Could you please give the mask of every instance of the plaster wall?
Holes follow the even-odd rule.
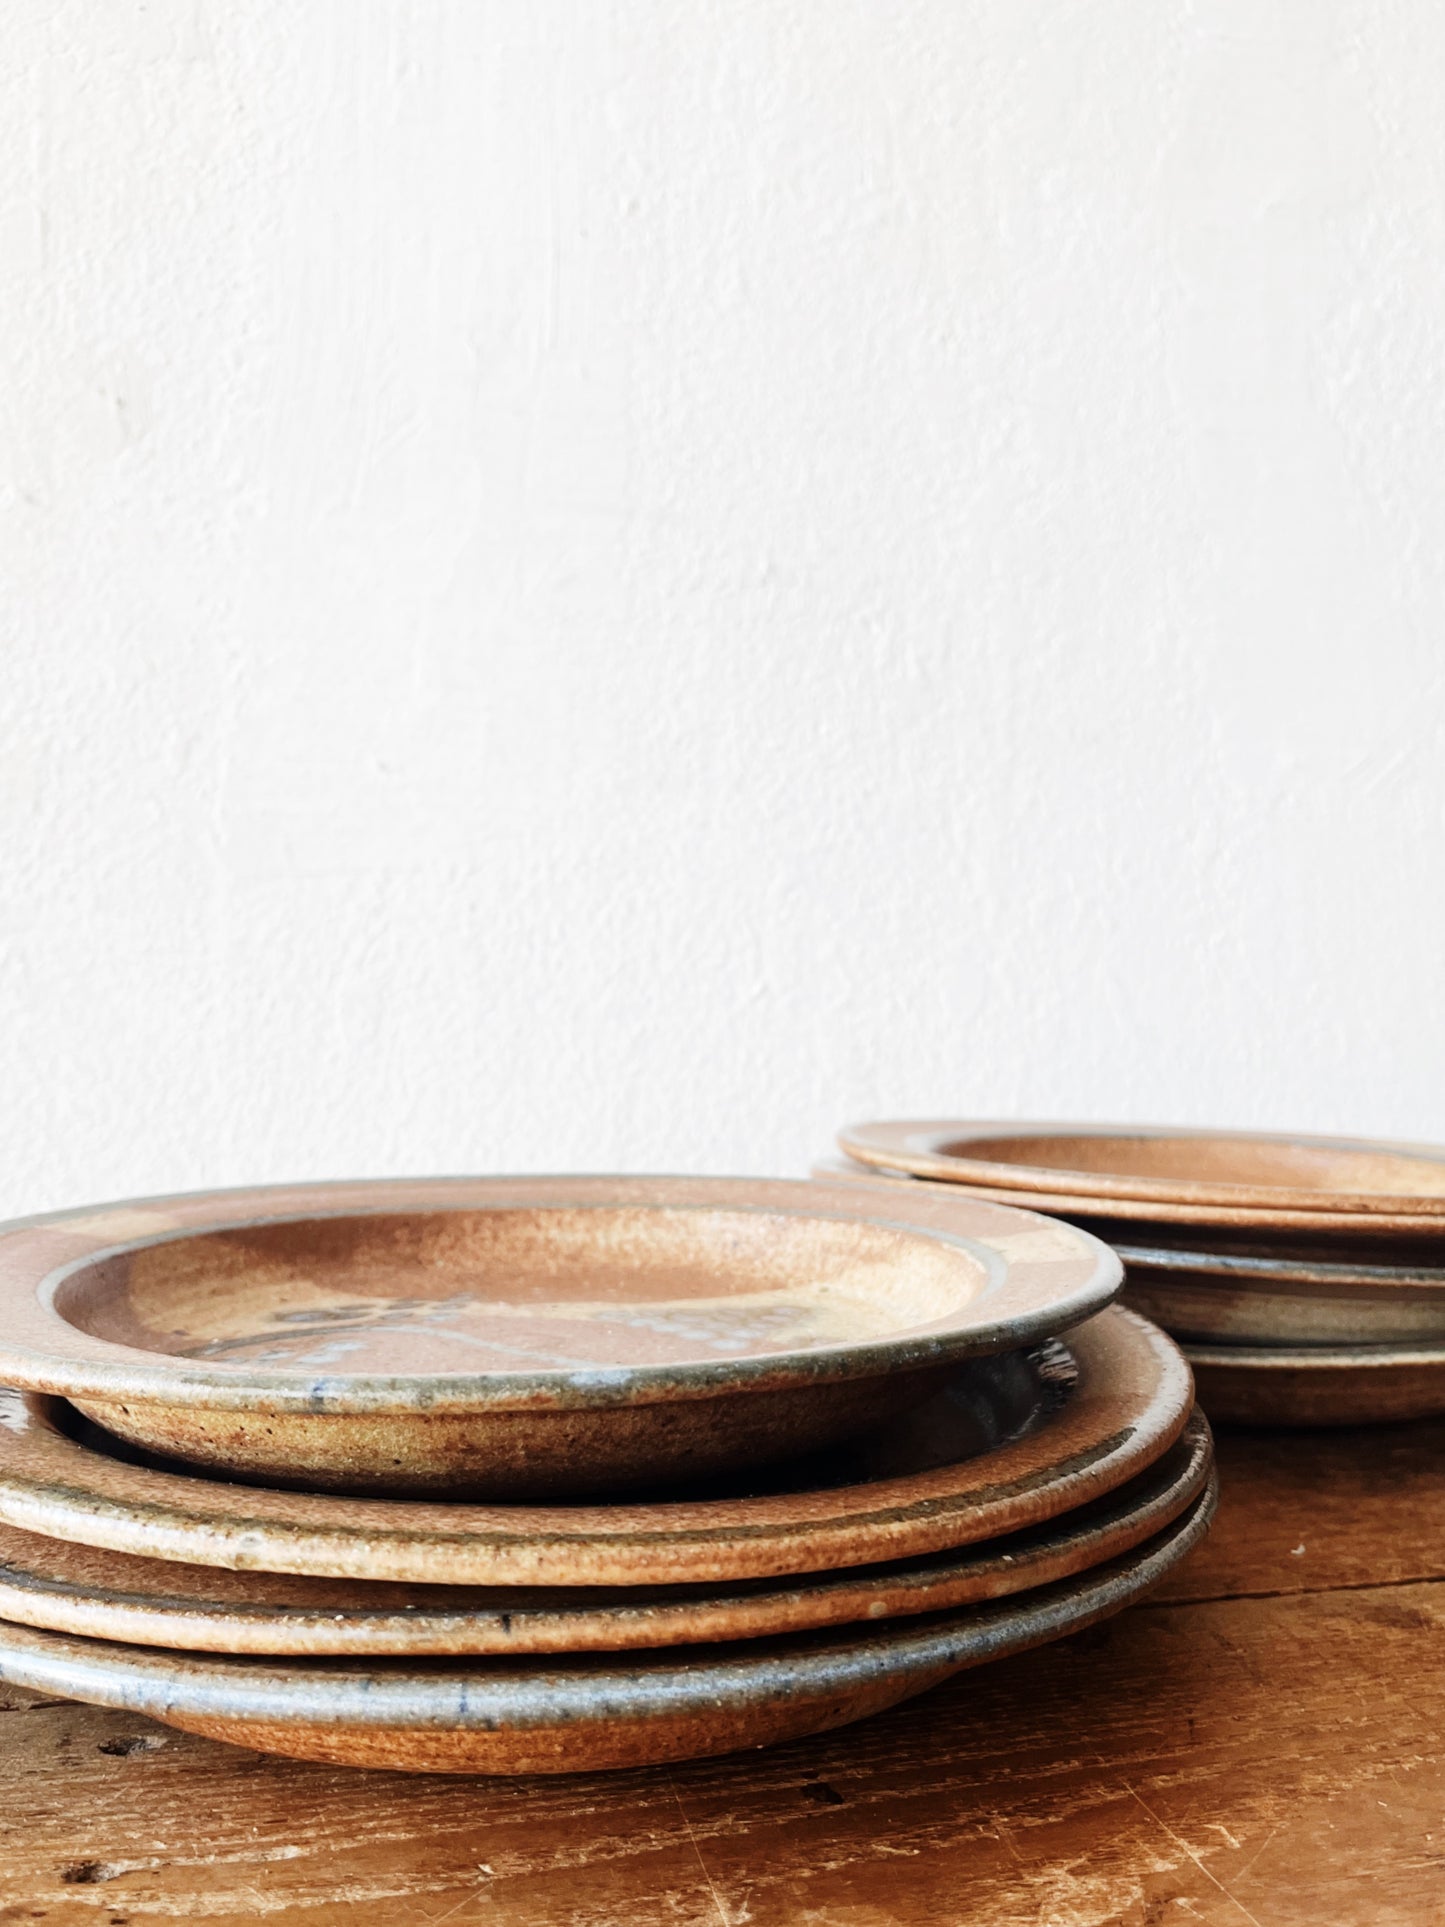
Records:
[[[641,0],[9,1],[0,58],[0,1209],[289,1176],[516,1168],[802,1170],[847,1117],[943,1112],[1272,1124],[1445,1138],[1445,118],[1445,12],[1372,0],[1208,4]]]

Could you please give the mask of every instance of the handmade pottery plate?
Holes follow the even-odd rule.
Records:
[[[1108,1303],[1120,1284],[1118,1260],[1089,1236],[962,1196],[899,1198],[885,1209],[853,1188],[784,1181],[670,1178],[517,1178],[301,1186],[190,1196],[76,1212],[0,1227],[0,1382],[65,1396],[121,1438],[238,1476],[312,1488],[503,1497],[566,1496],[759,1464],[849,1435],[932,1388],[959,1359],[1013,1348],[1070,1328]]]
[[[1335,1426],[1401,1421],[1445,1414],[1445,1347],[1364,1346],[1304,1348],[1185,1345],[1197,1377],[1199,1402],[1212,1421],[1267,1426]]]
[[[859,1621],[874,1621],[979,1603],[1061,1580],[1132,1550],[1169,1524],[1197,1498],[1209,1475],[1213,1454],[1206,1420],[1195,1414],[1175,1447],[1118,1491],[1051,1524],[967,1550],[779,1583],[610,1589],[412,1587],[208,1569],[99,1550],[0,1526],[0,1619],[53,1631],[192,1651],[321,1657],[466,1655],[621,1650],[772,1636]]]
[[[269,1665],[253,1660],[142,1649],[0,1624],[0,1676],[18,1686],[145,1714],[184,1730],[270,1752],[338,1764],[436,1772],[517,1773],[574,1772],[675,1761],[796,1739],[871,1715],[970,1667],[1077,1632],[1131,1603],[1187,1555],[1207,1529],[1216,1497],[1212,1482],[1183,1516],[1144,1546],[1083,1575],[1000,1604],[959,1609],[888,1627],[630,1656],[624,1665],[605,1658],[557,1658],[545,1664],[506,1658],[460,1664],[373,1661],[367,1668],[325,1659]]]
[[[1445,1342],[1445,1272],[1432,1279],[1418,1268],[1304,1262],[1118,1245],[1126,1270],[1125,1302],[1178,1337],[1209,1343],[1309,1346]]]
[[[1268,1226],[1243,1227],[1224,1225],[1195,1226],[1154,1222],[1144,1225],[1091,1216],[1081,1222],[1116,1250],[1165,1251],[1187,1258],[1260,1260],[1259,1273],[1281,1279],[1292,1272],[1303,1279],[1319,1276],[1357,1285],[1438,1289],[1445,1285],[1445,1228],[1437,1223],[1432,1231],[1404,1236],[1359,1235],[1353,1221],[1348,1229],[1288,1231]],[[883,1180],[908,1183],[918,1180]]]
[[[1445,1347],[1381,1345],[1297,1348],[1185,1345],[1196,1372],[1201,1406],[1214,1421],[1252,1425],[1300,1427],[1382,1423],[1445,1415]]]
[[[1296,1135],[1158,1127],[901,1119],[857,1125],[842,1132],[838,1141],[849,1155],[865,1164],[994,1189],[1215,1207],[1422,1215],[1445,1219],[1445,1147]]]
[[[948,1177],[939,1169],[913,1172],[828,1158],[813,1166],[815,1178],[826,1182],[904,1184],[907,1188],[952,1189],[983,1200],[1014,1204],[1040,1214],[1064,1220],[1112,1245],[1118,1228],[1184,1226],[1247,1236],[1247,1240],[1293,1249],[1318,1245],[1320,1234],[1351,1239],[1359,1246],[1414,1241],[1414,1249],[1439,1253],[1445,1222],[1438,1214],[1378,1210],[1294,1209],[1233,1206],[1092,1196],[1060,1191],[986,1186]]]
[[[136,1464],[66,1434],[60,1402],[10,1393],[0,1405],[0,1520],[28,1531],[185,1563],[409,1583],[484,1585],[654,1585],[754,1578],[874,1563],[971,1544],[1044,1522],[1113,1490],[1157,1460],[1183,1430],[1193,1398],[1189,1371],[1173,1341],[1134,1314],[1112,1307],[1030,1362],[1016,1357],[966,1363],[943,1391],[853,1444],[797,1466],[716,1483],[704,1495],[625,1505],[505,1506],[346,1498],[242,1486]]]
[[[1139,1226],[1092,1218],[1087,1228],[1110,1244],[1125,1264],[1126,1283],[1120,1299],[1176,1336],[1202,1342],[1306,1345],[1418,1343],[1445,1338],[1445,1266],[1428,1260],[1445,1255],[1445,1227],[1438,1227],[1431,1238],[1406,1243],[1328,1235],[1292,1240],[1211,1229],[1209,1251],[1198,1249],[1198,1232],[1179,1227],[1150,1226],[1143,1243]],[[836,1158],[815,1167],[819,1178],[880,1186],[928,1186],[930,1182]]]

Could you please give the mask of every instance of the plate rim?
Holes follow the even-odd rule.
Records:
[[[359,1499],[231,1484],[180,1472],[156,1472],[97,1454],[58,1431],[34,1395],[12,1394],[16,1410],[0,1427],[0,1519],[24,1530],[196,1564],[419,1583],[586,1585],[724,1580],[865,1564],[970,1543],[1047,1519],[1115,1488],[1164,1454],[1183,1430],[1193,1403],[1193,1377],[1179,1347],[1147,1319],[1112,1305],[1070,1336],[1081,1379],[1064,1409],[1039,1428],[978,1457],[910,1476],[811,1493],[656,1505],[572,1506],[449,1504],[432,1500]]]
[[[1113,1246],[1126,1267],[1126,1283],[1131,1269],[1164,1273],[1201,1274],[1231,1287],[1268,1289],[1323,1287],[1359,1292],[1363,1297],[1375,1291],[1400,1293],[1425,1300],[1445,1289],[1445,1267],[1392,1266],[1287,1258],[1227,1252],[1194,1251],[1181,1248],[1135,1245],[1122,1241]]]
[[[741,1641],[851,1624],[878,1624],[1008,1597],[1085,1572],[1138,1546],[1181,1515],[1205,1487],[1215,1461],[1208,1421],[1196,1407],[1178,1440],[1152,1465],[1092,1503],[999,1539],[904,1561],[705,1588],[660,1588],[640,1596],[626,1589],[565,1589],[551,1607],[542,1589],[474,1589],[489,1596],[468,1608],[461,1602],[345,1605],[198,1597],[209,1569],[87,1549],[92,1557],[165,1570],[144,1589],[150,1574],[98,1573],[45,1570],[44,1547],[65,1543],[19,1533],[32,1547],[7,1545],[0,1527],[0,1620],[75,1637],[97,1637],[125,1644],[259,1657],[460,1657],[658,1650],[719,1640]],[[958,1592],[971,1583],[979,1588],[971,1601]],[[196,1594],[186,1592],[186,1576],[195,1575]],[[729,1614],[732,1630],[714,1631]]]
[[[1371,1240],[1395,1237],[1440,1239],[1445,1233],[1442,1217],[1366,1212],[1220,1206],[1048,1192],[976,1185],[938,1174],[931,1175],[898,1166],[869,1165],[855,1160],[851,1170],[844,1159],[816,1160],[812,1168],[822,1182],[828,1179],[859,1185],[909,1183],[935,1190],[955,1190],[998,1204],[1012,1203],[1039,1215],[1057,1218],[1112,1244],[1110,1232],[1114,1224],[1176,1224],[1203,1228],[1339,1233]]]
[[[1311,1370],[1359,1375],[1394,1370],[1445,1370],[1445,1344],[1433,1346],[1406,1346],[1393,1343],[1319,1346],[1206,1343],[1180,1339],[1177,1343],[1190,1364],[1212,1369],[1226,1367],[1262,1375],[1285,1375]]]
[[[935,1176],[992,1191],[1018,1191],[1124,1202],[1369,1217],[1436,1219],[1445,1230],[1445,1195],[1331,1190],[1332,1206],[1305,1202],[1320,1193],[1312,1188],[1201,1179],[1170,1179],[1096,1173],[1063,1166],[972,1158],[943,1150],[944,1143],[971,1136],[1021,1138],[1059,1136],[1161,1140],[1189,1138],[1395,1155],[1428,1165],[1445,1166],[1445,1146],[1410,1141],[1197,1126],[958,1118],[870,1120],[845,1126],[836,1137],[845,1154],[871,1167]]]
[[[916,1198],[886,1212],[859,1201],[857,1187],[806,1179],[560,1174],[323,1182],[187,1193],[125,1200],[0,1224],[0,1383],[61,1396],[231,1410],[273,1409],[288,1413],[438,1416],[615,1407],[688,1400],[865,1378],[1011,1349],[1072,1328],[1112,1301],[1122,1282],[1122,1266],[1110,1246],[1085,1229],[1047,1221],[1006,1201]],[[353,1373],[191,1360],[101,1339],[64,1319],[51,1302],[63,1278],[106,1257],[178,1238],[258,1225],[336,1217],[536,1207],[553,1208],[752,1209],[899,1231],[962,1251],[995,1275],[945,1331],[916,1330],[882,1339],[679,1364],[645,1364],[482,1373]],[[1011,1256],[1009,1247],[1046,1234],[1057,1248],[1052,1255]],[[1053,1281],[1031,1275],[1053,1268]]]
[[[620,1666],[614,1656],[575,1656],[571,1664],[527,1667],[492,1660],[493,1674],[471,1665],[412,1671],[401,1661],[353,1670],[325,1660],[266,1667],[251,1658],[169,1653],[0,1623],[0,1675],[18,1684],[145,1713],[402,1732],[434,1730],[522,1731],[741,1710],[758,1701],[796,1701],[889,1678],[946,1673],[1065,1636],[1140,1596],[1193,1549],[1209,1528],[1218,1495],[1214,1474],[1188,1510],[1142,1547],[1070,1579],[1003,1601],[863,1630],[835,1629],[734,1646],[700,1647],[680,1663],[674,1650],[631,1656]]]

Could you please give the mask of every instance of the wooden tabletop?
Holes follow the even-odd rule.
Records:
[[[781,1749],[678,1767],[557,1780],[495,1781],[371,1774],[282,1762],[173,1733],[144,1720],[0,1689],[0,1921],[287,1923],[292,1927],[393,1923],[558,1922],[573,1927],[741,1927],[981,1923],[1005,1927],[1208,1922],[1224,1927],[1379,1927],[1445,1921],[1445,1422],[1331,1435],[1225,1434],[1219,1440],[1225,1495],[1212,1538],[1151,1602],[1062,1645],[971,1673],[861,1726]]]

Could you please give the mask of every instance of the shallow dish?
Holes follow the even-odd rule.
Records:
[[[1445,1147],[1300,1135],[1162,1127],[899,1119],[856,1125],[839,1134],[843,1151],[865,1164],[996,1189],[1205,1206],[1434,1216],[1445,1220]]]
[[[1436,1289],[1445,1286],[1445,1228],[1408,1236],[1360,1236],[1353,1229],[1290,1233],[1269,1227],[1194,1226],[1154,1223],[1146,1226],[1090,1216],[1087,1226],[1117,1250],[1165,1251],[1185,1256],[1262,1261],[1259,1272],[1281,1278],[1291,1271],[1305,1277],[1317,1274],[1366,1287],[1374,1284]]]
[[[1052,1641],[1097,1622],[1145,1593],[1196,1545],[1210,1524],[1215,1495],[1212,1482],[1185,1514],[1142,1548],[1091,1572],[1002,1604],[966,1608],[890,1627],[632,1656],[625,1665],[603,1658],[556,1659],[545,1665],[505,1659],[412,1669],[404,1662],[376,1661],[364,1668],[325,1660],[284,1664],[148,1650],[0,1624],[0,1678],[26,1688],[148,1715],[180,1729],[286,1756],[348,1765],[435,1772],[552,1773],[627,1767],[706,1756],[789,1740],[850,1723],[925,1690],[960,1670]]]
[[[1293,1349],[1186,1345],[1184,1349],[1195,1370],[1201,1407],[1213,1421],[1268,1426],[1337,1426],[1399,1421],[1445,1414],[1445,1348],[1374,1346]]]
[[[1148,1226],[1089,1216],[1081,1226],[1111,1245],[1125,1265],[1125,1286],[1120,1300],[1180,1339],[1202,1343],[1313,1346],[1416,1344],[1445,1339],[1445,1267],[1427,1260],[1445,1254],[1445,1226],[1411,1240],[1322,1234],[1290,1236],[1263,1231],[1159,1224],[1152,1206]],[[936,1189],[935,1182],[842,1159],[820,1161],[813,1175],[826,1181]],[[1079,1200],[1039,1199],[1028,1193],[1030,1205],[1072,1208]],[[1208,1232],[1213,1250],[1196,1250],[1201,1229]]]
[[[1013,1348],[1071,1327],[1110,1301],[1121,1279],[1114,1254],[1085,1235],[966,1198],[903,1198],[885,1211],[848,1186],[728,1179],[526,1178],[302,1186],[182,1197],[55,1216],[0,1228],[0,1382],[65,1396],[114,1433],[155,1450],[251,1479],[339,1490],[563,1496],[762,1463],[854,1432],[923,1393],[962,1358]]]
[[[1249,1244],[1292,1250],[1319,1249],[1323,1240],[1348,1239],[1360,1250],[1386,1244],[1422,1254],[1439,1254],[1445,1233],[1445,1220],[1433,1213],[1251,1207],[1090,1196],[1061,1191],[992,1187],[949,1178],[936,1168],[911,1172],[839,1159],[824,1159],[813,1166],[816,1180],[856,1184],[900,1184],[910,1189],[953,1190],[981,1200],[1013,1204],[1039,1214],[1066,1221],[1112,1245],[1117,1231],[1144,1224],[1156,1229],[1178,1226],[1221,1232]]]
[[[1436,1283],[1419,1269],[1297,1261],[1117,1245],[1127,1271],[1124,1301],[1180,1338],[1231,1344],[1302,1345],[1406,1344],[1445,1340],[1445,1272]]]
[[[1196,1413],[1180,1439],[1157,1463],[1115,1492],[1046,1526],[973,1549],[787,1581],[743,1582],[737,1585],[574,1589],[409,1587],[202,1568],[99,1550],[0,1526],[0,1619],[63,1633],[192,1651],[318,1657],[435,1656],[623,1650],[766,1637],[860,1621],[874,1621],[974,1604],[1060,1581],[1130,1551],[1170,1523],[1196,1499],[1208,1479],[1213,1455],[1207,1422]]]
[[[1046,1521],[1113,1490],[1157,1460],[1181,1433],[1192,1403],[1192,1380],[1174,1341],[1130,1312],[1111,1307],[1028,1367],[1034,1390],[1011,1383],[1026,1367],[1018,1358],[975,1362],[958,1368],[958,1380],[929,1402],[818,1463],[718,1483],[705,1496],[612,1506],[495,1506],[350,1498],[245,1487],[132,1463],[66,1435],[57,1400],[0,1394],[0,1520],[25,1530],[184,1563],[401,1582],[479,1585],[650,1585],[754,1578],[881,1562],[982,1541]],[[1049,1359],[1062,1352],[1066,1376]]]

